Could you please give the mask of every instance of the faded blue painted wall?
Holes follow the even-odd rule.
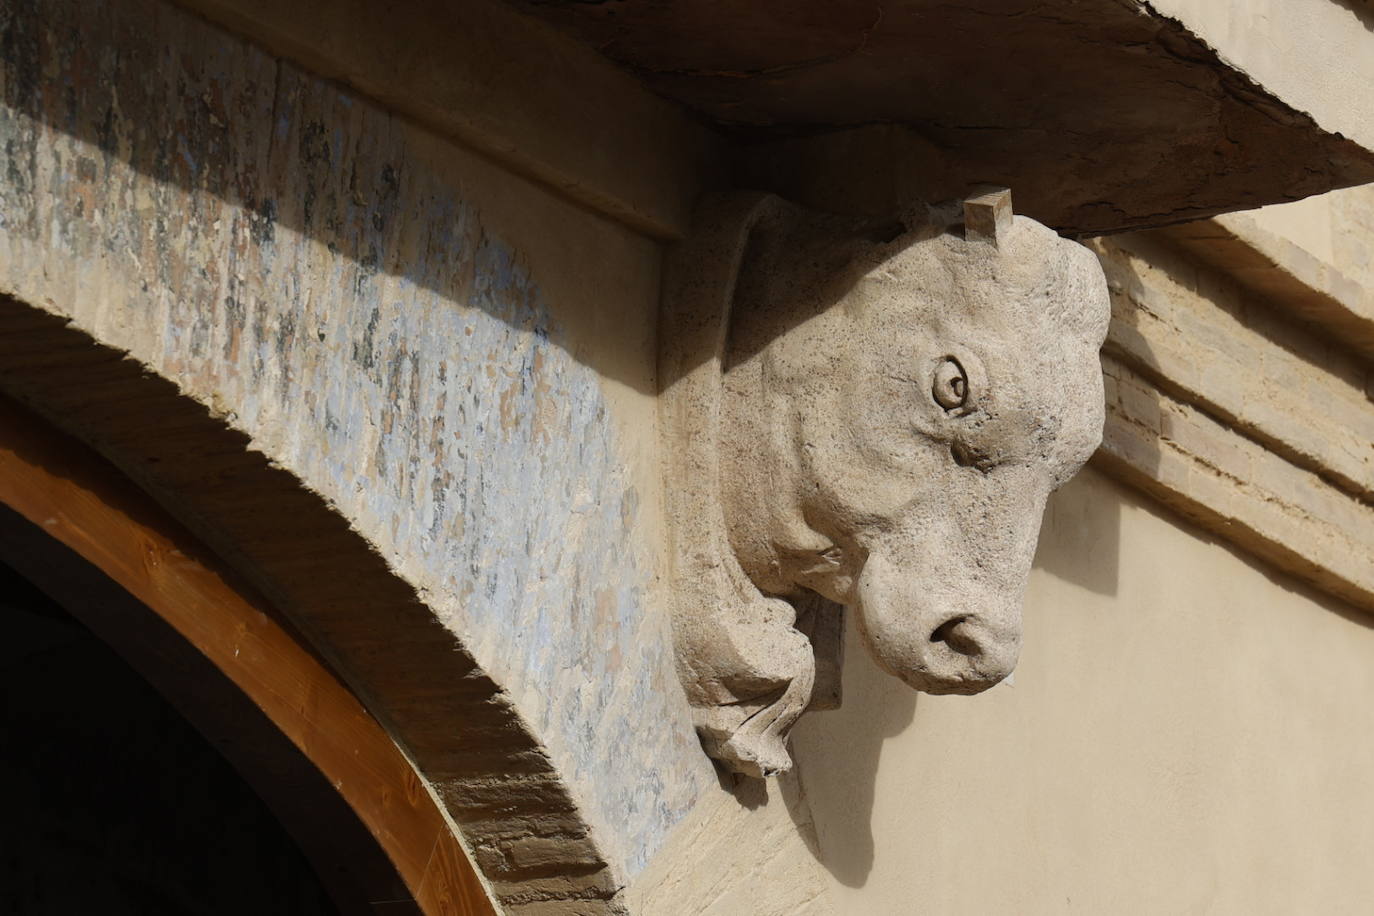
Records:
[[[654,287],[645,283],[639,301],[617,302],[617,275],[645,271],[658,249],[278,62],[163,5],[120,4],[118,10],[38,0],[0,10],[8,64],[0,126],[0,288],[72,318],[103,341],[123,348],[253,437],[254,445],[329,499],[381,551],[511,696],[544,741],[624,874],[636,874],[709,779],[677,688],[665,628],[647,597],[654,559],[640,506],[646,498],[618,443],[619,422],[606,398],[599,350],[622,343],[580,338],[578,313],[558,264],[579,263],[604,280],[608,307],[652,316]],[[61,54],[31,24],[45,19],[62,39]],[[541,223],[549,238],[534,245],[559,257],[521,250]]]

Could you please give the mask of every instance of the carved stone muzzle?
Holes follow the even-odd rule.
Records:
[[[854,607],[870,652],[881,667],[917,690],[934,694],[975,694],[996,684],[1013,671],[1018,657],[1021,639],[1021,596],[1004,594],[940,577],[924,577],[914,573],[903,555],[878,552],[870,555],[856,584]]]

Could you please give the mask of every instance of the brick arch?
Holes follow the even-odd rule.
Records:
[[[405,783],[403,769],[391,770],[395,784],[381,793],[392,800],[398,793],[458,829],[472,857],[458,856],[447,846],[443,900],[424,904],[425,867],[393,860],[426,912],[482,912],[474,895],[477,869],[506,913],[576,899],[583,912],[616,912],[619,886],[545,750],[495,683],[414,592],[326,501],[249,446],[248,439],[133,359],[36,307],[0,297],[0,392],[91,449],[123,479],[124,498],[142,501],[127,519],[152,518],[206,547],[213,562],[247,590],[217,593],[245,617],[200,647],[215,662],[231,663],[229,637],[249,624],[255,593],[280,615],[275,641],[297,632],[291,662],[272,656],[272,664],[301,664],[337,685],[335,714],[350,696],[360,712],[397,755],[391,766],[409,765],[415,784]],[[0,469],[5,502],[39,525],[52,506],[16,504],[42,497],[34,483],[81,485],[74,471],[43,471],[41,462],[24,462],[11,448],[4,454],[20,463]],[[63,541],[152,608],[156,605],[123,578],[140,570],[133,555],[103,561],[87,554],[97,543]],[[295,743],[327,776],[331,770],[315,754],[341,751],[327,726]],[[384,847],[400,836],[386,818],[370,821],[346,794],[354,789],[347,780],[339,789]],[[130,543],[165,559],[179,549],[177,539],[149,540],[155,524]],[[0,424],[6,431],[43,429],[8,407]],[[293,703],[310,707],[323,699],[307,689]],[[60,465],[61,447],[52,444],[46,454]],[[177,565],[160,562],[159,576]]]
[[[489,914],[494,912],[459,842],[418,773],[372,716],[279,616],[158,507],[93,454],[7,401],[0,400],[0,557],[60,603],[152,683],[230,759],[294,836],[344,914],[372,912],[371,903],[413,902],[424,913]]]

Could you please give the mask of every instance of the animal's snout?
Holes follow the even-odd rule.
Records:
[[[949,693],[970,694],[979,692],[998,683],[1013,671],[1019,654],[1019,632],[989,625],[978,617],[959,612],[937,625],[929,635],[930,646],[919,683],[913,683],[917,688],[930,693]]]
[[[933,694],[974,694],[993,686],[1014,670],[1021,642],[1020,594],[1003,594],[965,583],[940,582],[898,567],[881,554],[870,555],[857,584],[856,610],[871,652],[882,667],[916,689]]]

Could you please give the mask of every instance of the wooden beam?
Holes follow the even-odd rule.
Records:
[[[321,772],[385,851],[422,912],[429,914],[492,914],[496,912],[455,831],[427,784],[397,745],[348,688],[278,618],[274,611],[245,587],[197,541],[140,490],[81,445],[55,432],[6,400],[0,399],[0,501],[93,565],[167,623],[245,694]]]

